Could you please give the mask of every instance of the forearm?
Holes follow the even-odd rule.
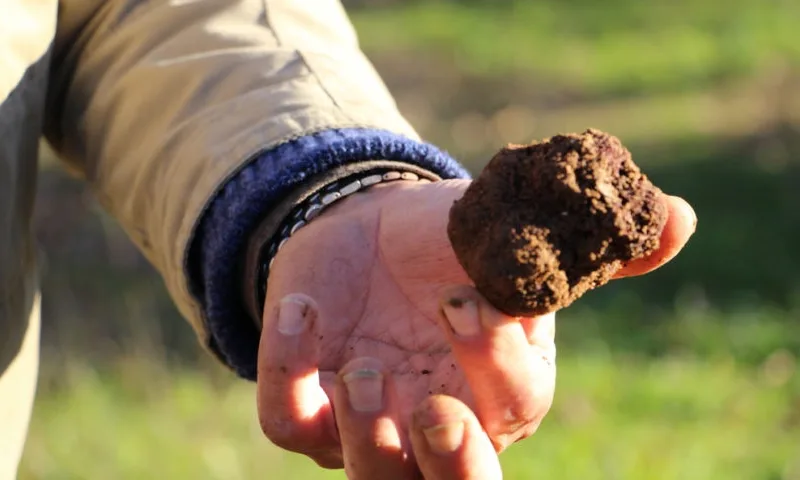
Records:
[[[65,0],[60,13],[49,98],[47,136],[64,160],[90,182],[99,199],[161,274],[181,313],[188,318],[203,342],[244,375],[252,378],[252,371],[229,358],[241,340],[250,352],[257,339],[224,340],[240,321],[253,321],[242,311],[241,276],[227,276],[244,256],[245,240],[267,213],[310,177],[349,163],[385,158],[414,163],[441,175],[464,175],[463,170],[441,152],[416,142],[416,134],[402,117],[380,79],[358,48],[353,30],[337,1],[296,2],[292,0],[175,2]],[[236,284],[238,293],[228,296],[226,286]]]

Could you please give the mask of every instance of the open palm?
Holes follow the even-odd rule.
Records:
[[[411,465],[414,457],[408,446],[407,429],[415,406],[430,394],[444,394],[462,399],[474,412],[498,451],[519,439],[532,434],[549,409],[553,397],[555,381],[554,314],[538,318],[511,318],[495,310],[482,299],[457,261],[446,234],[449,209],[467,188],[469,181],[446,181],[433,183],[402,182],[374,187],[369,192],[349,197],[293,236],[277,257],[270,276],[259,364],[259,411],[265,434],[280,446],[309,455],[324,466],[341,467],[348,456],[347,435],[337,423],[342,394],[336,392],[342,370],[366,357],[379,361],[376,367],[389,379],[381,408],[388,420],[382,432],[371,432],[374,441],[387,445],[387,455],[400,455]],[[629,266],[630,273],[644,273],[673,257],[689,236],[686,219],[670,218],[658,257]],[[684,208],[678,202],[671,212]]]

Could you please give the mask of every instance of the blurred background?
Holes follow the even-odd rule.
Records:
[[[678,259],[648,277],[621,281],[590,294],[562,314],[559,321],[559,385],[554,408],[536,435],[502,456],[507,479],[729,479],[800,480],[800,148],[800,3],[796,0],[678,0],[650,2],[635,0],[471,0],[449,1],[352,0],[346,3],[367,52],[395,95],[401,109],[426,139],[448,150],[476,173],[499,147],[595,126],[621,137],[645,172],[665,191],[686,197],[700,217],[697,233]],[[105,216],[84,186],[69,178],[46,153],[37,210],[37,236],[45,251],[43,361],[39,394],[21,473],[21,479],[253,479],[345,478],[340,472],[322,472],[304,458],[280,452],[262,438],[255,415],[254,386],[237,380],[199,351],[192,333],[169,302],[161,281],[112,220]]]

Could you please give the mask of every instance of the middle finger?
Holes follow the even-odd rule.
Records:
[[[410,442],[403,429],[399,428],[395,408],[397,403],[396,394],[391,376],[379,360],[367,357],[361,357],[348,362],[342,369],[337,377],[334,402],[336,419],[341,439],[345,470],[350,480],[366,480],[377,479],[396,480],[419,478],[411,451]]]

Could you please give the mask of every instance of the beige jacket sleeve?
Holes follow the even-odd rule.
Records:
[[[185,270],[187,250],[199,220],[218,188],[258,152],[296,137],[325,129],[362,126],[387,130],[415,138],[415,133],[399,113],[392,98],[358,46],[354,32],[338,0],[257,0],[62,0],[51,77],[46,135],[65,162],[88,181],[102,204],[120,223],[139,248],[158,269],[178,307],[207,345],[208,337],[199,303],[191,294]]]

